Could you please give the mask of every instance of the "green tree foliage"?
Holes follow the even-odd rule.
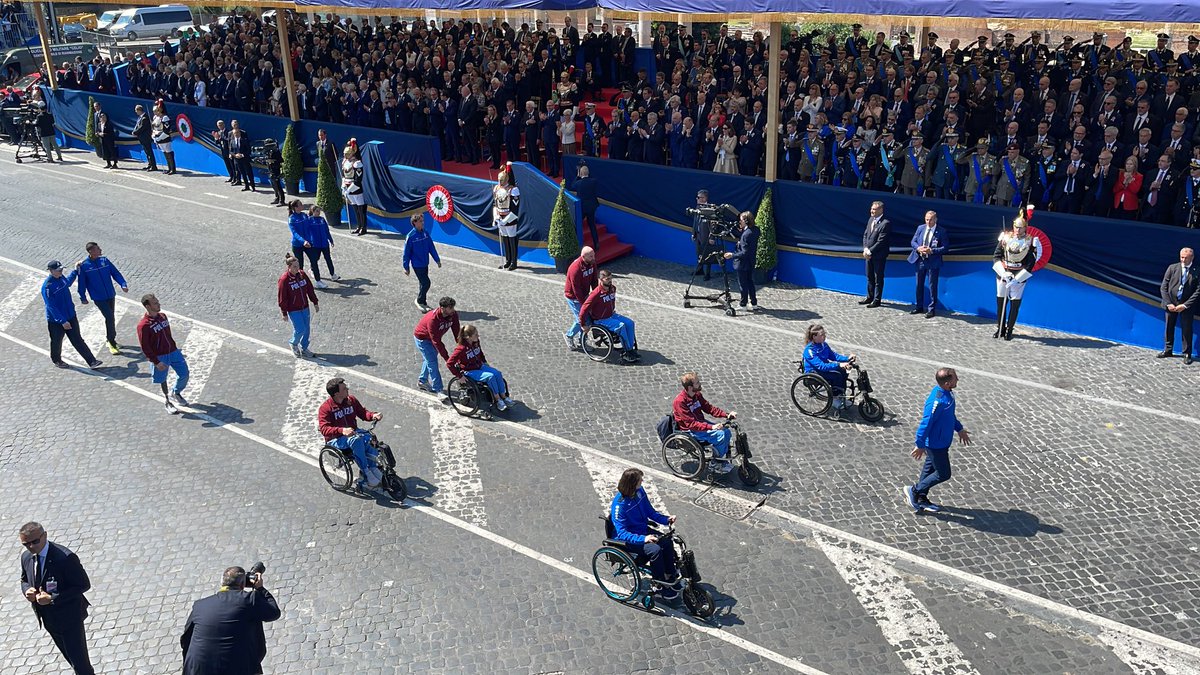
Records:
[[[772,190],[768,188],[760,204],[756,217],[756,224],[760,231],[760,236],[756,254],[755,270],[766,272],[775,269],[778,263],[777,240],[775,222],[773,214]]]
[[[572,210],[568,207],[568,201],[565,195],[565,179],[560,184],[560,190],[552,214],[548,237],[547,249],[550,256],[557,260],[567,260],[577,258],[581,249],[577,236]]]
[[[88,102],[88,111],[86,123],[85,137],[85,141],[94,148],[99,149],[101,142],[95,128],[95,101],[94,97],[89,97]]]
[[[289,183],[299,183],[303,176],[304,170],[303,161],[293,124],[289,124],[287,128],[285,138],[281,152],[283,160],[281,170],[282,177]]]
[[[335,167],[326,158],[318,157],[317,166],[317,189],[315,199],[315,203],[326,213],[327,217],[334,216],[340,219],[340,214],[344,205],[344,201]]]

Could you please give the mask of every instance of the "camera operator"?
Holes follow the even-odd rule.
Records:
[[[59,162],[63,161],[60,147],[58,146],[55,133],[55,118],[48,110],[44,101],[36,101],[35,105],[36,113],[35,123],[42,146],[46,153],[47,162],[53,163],[52,155],[56,154]]]
[[[252,568],[256,573],[249,575],[243,568],[235,566],[224,570],[221,588],[218,593],[196,601],[188,618],[180,641],[183,653],[183,674],[188,675],[249,675],[263,672],[261,664],[267,654],[263,623],[277,620],[282,614],[275,600],[263,586],[262,572],[265,568],[259,563]]]
[[[747,306],[747,300],[749,299],[751,311],[757,311],[759,307],[757,302],[756,289],[753,277],[760,233],[752,213],[747,210],[739,214],[738,225],[738,240],[734,251],[724,253],[724,259],[732,259],[734,268],[737,274],[740,291],[740,299],[739,306],[744,310]]]
[[[692,238],[696,248],[697,264],[694,274],[699,274],[703,271],[705,280],[710,280],[713,261],[709,259],[715,244],[711,231],[710,221],[705,217],[697,213],[693,215]],[[697,207],[708,204],[708,193],[707,189],[700,189],[696,195]]]

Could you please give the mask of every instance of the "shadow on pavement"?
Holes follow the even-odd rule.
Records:
[[[420,502],[427,505],[431,505],[429,501],[432,497],[436,495],[438,488],[434,485],[419,477],[411,476],[403,479],[408,489],[408,499]]]
[[[487,321],[494,321],[499,318],[485,311],[475,312],[477,311],[458,311],[460,323]]]
[[[217,403],[206,404],[202,403],[190,402],[189,407],[199,412],[222,421],[227,424],[246,425],[252,424],[255,420],[246,416],[242,410],[225,404]],[[195,416],[185,410],[181,410],[181,415],[186,418]],[[210,422],[206,421],[203,426],[208,427],[215,426]]]
[[[362,366],[374,366],[378,364],[365,354],[348,355],[350,354],[338,354],[322,353],[319,359],[330,364],[343,367]]]
[[[1006,512],[993,510],[944,506],[941,512],[924,514],[940,520],[955,523],[985,533],[1016,537],[1033,537],[1039,534],[1061,534],[1064,530],[1060,527],[1041,522],[1037,516],[1016,508]]]

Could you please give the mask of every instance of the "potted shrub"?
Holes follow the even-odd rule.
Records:
[[[568,206],[568,201],[565,195],[565,179],[560,184],[560,190],[552,214],[549,230],[547,248],[549,254],[555,261],[556,270],[561,273],[565,273],[572,262],[579,256],[581,248],[576,233],[576,228],[572,211]]]
[[[341,227],[341,213],[344,205],[344,201],[335,167],[323,157],[317,157],[317,188],[314,202],[323,210],[325,218],[331,228]]]
[[[285,138],[281,152],[283,158],[281,172],[285,185],[286,192],[290,195],[296,196],[300,194],[300,183],[303,177],[304,169],[303,161],[293,124],[289,124],[287,128]]]
[[[756,259],[754,272],[756,284],[765,284],[775,280],[777,272],[778,261],[777,238],[773,213],[772,190],[768,187],[756,215],[756,224],[760,231],[760,236],[756,253]]]
[[[95,101],[94,97],[89,97],[85,133],[85,142],[96,150],[97,154],[101,155],[101,142],[95,128],[95,121],[96,117],[95,108]]]

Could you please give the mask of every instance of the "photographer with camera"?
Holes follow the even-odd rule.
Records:
[[[281,611],[273,596],[263,587],[264,564],[260,562],[253,566],[250,573],[238,566],[230,567],[224,571],[221,588],[217,593],[196,601],[186,622],[185,629],[180,641],[183,654],[183,674],[188,675],[248,675],[262,673],[262,663],[267,653],[263,623],[280,619]]]
[[[699,274],[703,270],[705,280],[711,280],[711,268],[714,261],[710,258],[715,243],[710,230],[710,221],[700,213],[698,209],[692,209],[688,211],[693,215],[692,238],[696,249],[697,263],[694,274]],[[697,208],[708,204],[708,190],[700,189],[696,196]]]
[[[35,101],[34,106],[36,111],[35,124],[42,146],[45,151],[47,162],[53,163],[52,155],[56,154],[59,162],[63,161],[60,147],[58,146],[55,134],[55,118],[48,110],[44,101]]]

